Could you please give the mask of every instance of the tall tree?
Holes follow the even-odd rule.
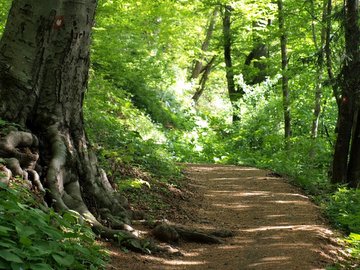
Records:
[[[326,23],[328,15],[327,12],[327,8],[328,0],[323,0],[323,7],[321,25],[320,43],[318,42],[316,33],[315,18],[316,18],[315,11],[315,5],[314,0],[311,0],[312,33],[313,37],[314,46],[317,54],[317,58],[315,92],[314,113],[311,133],[313,138],[316,138],[318,134],[319,123],[321,111],[322,94],[323,96],[322,90],[323,72],[325,57],[325,53],[324,49],[326,40],[326,30],[327,32]]]
[[[11,132],[2,138],[0,144],[0,156],[7,159],[7,166],[14,174],[29,175],[39,186],[43,185],[50,190],[51,202],[58,211],[75,210],[90,221],[99,232],[108,235],[113,235],[114,231],[100,224],[94,216],[99,216],[115,227],[122,228],[127,221],[128,210],[126,200],[114,191],[109,183],[103,170],[98,167],[96,158],[88,144],[84,128],[82,107],[88,79],[90,38],[97,1],[93,0],[76,1],[46,0],[13,0],[4,34],[0,42],[0,118],[19,124],[20,130]]]
[[[224,52],[224,56],[226,68],[226,75],[228,92],[230,101],[232,105],[233,113],[233,121],[235,122],[240,120],[239,114],[240,108],[238,103],[244,92],[239,89],[236,89],[234,78],[234,74],[232,61],[231,48],[232,43],[231,26],[231,13],[233,9],[230,5],[224,5],[223,8],[223,24]]]
[[[335,183],[348,183],[354,187],[358,186],[360,182],[360,116],[359,112],[360,92],[360,52],[359,48],[360,44],[360,30],[358,22],[359,14],[358,0],[345,0],[344,24],[345,36],[345,46],[346,58],[343,64],[341,86],[341,99],[338,123],[338,134],[335,147],[332,170],[332,181]]]
[[[326,11],[326,27],[325,44],[324,48],[326,61],[326,67],[328,75],[329,80],[331,84],[333,90],[333,94],[336,100],[338,107],[340,108],[341,99],[340,94],[339,88],[337,83],[335,77],[332,65],[332,53],[331,49],[332,29],[332,0],[327,0]]]
[[[210,73],[216,59],[216,55],[214,55],[210,58],[204,66],[204,63],[207,59],[202,55],[201,58],[196,60],[191,75],[191,79],[197,79],[201,75],[198,85],[192,98],[195,103],[196,104],[203,93]],[[213,11],[210,17],[209,22],[207,27],[205,39],[202,44],[201,49],[202,54],[205,54],[209,50],[210,42],[212,38],[214,32],[219,11],[219,6],[216,6]]]
[[[291,123],[290,100],[289,80],[288,73],[288,65],[287,42],[287,35],[285,25],[285,17],[283,5],[283,0],[277,0],[278,10],[278,19],[280,35],[281,53],[282,82],[283,104],[284,121],[285,125],[284,130],[285,140],[288,140],[291,136]]]

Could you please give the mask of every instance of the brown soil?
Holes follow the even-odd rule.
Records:
[[[297,188],[291,185],[287,181],[272,174],[267,171],[245,167],[210,165],[188,165],[186,171],[191,187],[197,192],[189,200],[180,202],[187,216],[180,214],[172,221],[199,230],[207,230],[224,229],[233,231],[236,236],[226,239],[224,244],[212,245],[180,242],[176,247],[182,252],[183,256],[166,255],[160,256],[154,256],[123,252],[114,246],[110,246],[112,261],[108,269],[135,270],[152,270],[208,269],[221,270],[260,269],[272,270],[313,269],[324,269],[339,258],[339,248],[334,234],[327,225],[318,208]]]

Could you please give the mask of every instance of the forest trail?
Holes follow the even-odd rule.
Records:
[[[187,165],[186,173],[197,194],[184,203],[185,210],[188,214],[188,219],[181,218],[173,221],[187,226],[202,230],[226,229],[234,232],[236,236],[225,239],[224,244],[212,245],[179,242],[178,247],[185,256],[160,257],[130,253],[117,252],[116,248],[111,248],[112,262],[109,269],[163,270],[201,270],[205,269],[224,270],[257,269],[271,270],[314,269],[324,269],[338,257],[338,249],[335,236],[326,224],[318,208],[296,187],[266,171],[248,167],[213,165]]]

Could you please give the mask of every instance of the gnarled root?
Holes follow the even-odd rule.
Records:
[[[0,140],[0,157],[4,158],[4,165],[2,169],[4,175],[1,181],[8,184],[12,176],[19,176],[23,179],[25,184],[30,188],[32,188],[32,183],[28,181],[30,172],[30,179],[34,181],[36,187],[43,193],[45,193],[45,191],[41,184],[39,175],[34,169],[39,156],[37,152],[38,142],[37,137],[30,133],[22,131],[11,131],[10,133]]]
[[[28,173],[28,177],[29,179],[32,183],[37,189],[39,191],[43,194],[47,193],[46,192],[40,180],[40,177],[38,173],[33,169],[28,169],[24,170]]]
[[[11,177],[12,177],[12,174],[10,170],[4,166],[2,165],[0,165],[0,182],[6,185],[9,185]]]
[[[50,190],[54,205],[56,209],[61,211],[74,210],[87,220],[92,226],[94,231],[103,238],[112,239],[117,239],[119,235],[127,239],[134,240],[138,237],[138,233],[130,226],[126,224],[127,218],[124,214],[125,211],[116,193],[108,182],[105,174],[102,170],[98,170],[96,164],[96,158],[85,150],[86,144],[82,145],[82,150],[74,151],[75,146],[72,141],[61,134],[57,124],[48,128],[47,140],[50,141],[51,151],[51,159],[46,176],[48,186]],[[83,199],[83,193],[87,196],[91,195],[91,199],[101,208],[96,210],[111,228],[109,228],[100,223],[96,217],[89,210]],[[78,179],[81,174],[84,179]],[[67,149],[74,149],[73,153]],[[123,201],[124,205],[128,202]],[[114,211],[117,215],[113,215]],[[80,180],[82,185],[80,187]]]
[[[226,238],[224,237],[232,237],[233,233],[229,231],[216,231],[209,233],[202,232],[187,228],[179,226],[172,225],[166,222],[164,222],[155,226],[151,233],[157,239],[168,243],[172,243],[177,242],[181,240],[192,242],[204,243],[209,244],[220,244],[224,242],[218,237]]]
[[[0,157],[4,158],[5,164],[0,164],[0,182],[8,184],[12,175],[21,177],[27,182],[34,187],[44,195],[46,191],[41,180],[44,180],[44,184],[50,190],[51,204],[59,212],[76,211],[82,219],[87,221],[101,238],[112,239],[129,249],[139,252],[161,251],[174,253],[174,249],[160,246],[141,238],[141,234],[130,226],[130,212],[127,200],[115,191],[109,182],[104,171],[98,168],[96,156],[88,150],[84,134],[71,134],[66,130],[61,130],[60,124],[55,124],[46,128],[46,132],[42,133],[42,138],[46,143],[46,149],[42,149],[44,174],[40,174],[36,168],[40,168],[37,163],[39,157],[38,152],[39,141],[37,137],[28,132],[18,131],[12,131],[0,141]],[[194,237],[206,242],[220,242],[215,239],[197,232],[191,232]],[[184,238],[190,238],[187,230],[180,228],[176,228],[177,233]]]
[[[12,131],[0,141],[0,156],[4,158],[14,158],[18,160],[21,167],[26,168],[33,166],[36,162],[40,156],[36,152],[34,153],[30,150],[37,149],[39,142],[36,136],[31,133],[20,131]],[[19,149],[24,149],[24,151],[20,151]]]

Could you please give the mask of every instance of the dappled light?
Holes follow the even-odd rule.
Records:
[[[193,216],[186,224],[200,230],[228,229],[233,232],[234,236],[225,240],[223,244],[213,246],[201,246],[189,243],[179,243],[179,247],[183,252],[183,256],[179,258],[167,259],[148,257],[149,263],[142,269],[189,269],[217,269],[227,270],[242,269],[272,269],[276,270],[303,269],[323,269],[326,264],[331,264],[332,255],[338,248],[327,239],[334,238],[333,234],[319,217],[322,215],[306,196],[301,194],[298,189],[289,185],[285,180],[266,176],[266,171],[229,166],[193,165],[188,165],[187,174],[204,194],[203,200]],[[225,183],[219,185],[219,181]]]

